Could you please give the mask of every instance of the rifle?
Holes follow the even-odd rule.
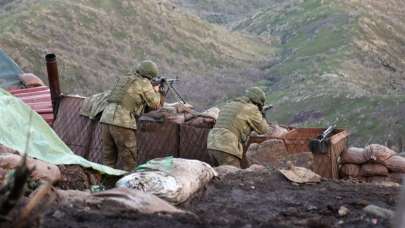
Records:
[[[267,111],[268,111],[273,108],[273,105],[269,104],[271,105],[266,105],[261,108],[260,110],[264,119],[266,116]]]
[[[151,80],[153,86],[159,86],[159,91],[164,98],[167,94],[168,94],[170,90],[172,90],[176,98],[180,103],[185,104],[186,104],[186,102],[183,98],[178,92],[175,88],[174,85],[175,82],[179,81],[179,79],[171,79],[163,77],[156,77],[158,78],[153,78],[152,81]]]

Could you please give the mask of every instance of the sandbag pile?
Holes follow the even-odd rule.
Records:
[[[89,210],[93,208],[105,210],[125,212],[129,213],[138,212],[146,214],[152,214],[161,212],[176,213],[187,213],[177,208],[151,194],[131,189],[123,188],[115,188],[103,192],[95,193],[73,190],[56,190],[57,201],[59,205],[67,205],[71,207],[74,205],[74,207]]]
[[[394,151],[384,146],[376,144],[372,144],[364,148],[360,148],[352,147],[343,153],[341,157],[342,165],[340,169],[340,174],[341,178],[353,178],[370,182],[382,182],[387,181],[400,183],[402,174],[405,174],[405,158],[401,157]]]
[[[34,180],[39,180],[52,182],[57,182],[61,177],[61,173],[59,169],[56,165],[50,164],[46,162],[31,158],[27,158],[27,167],[32,171],[31,175]],[[7,172],[16,169],[21,163],[23,157],[17,154],[5,153],[0,153],[0,168],[2,171],[1,173]],[[3,180],[5,175],[0,175],[3,176]]]
[[[217,118],[218,118],[220,110],[216,107],[213,107],[203,112],[198,112],[194,111],[192,106],[190,104],[174,103],[165,103],[163,107],[159,110],[151,111],[146,113],[140,117],[140,121],[144,121],[163,122],[166,120],[173,123],[180,124],[185,124],[197,127],[212,128],[215,124]]]
[[[284,128],[280,126],[277,124],[271,126],[271,136],[277,138],[281,138],[283,137],[289,132],[287,128]]]
[[[286,146],[283,140],[279,139],[269,139],[259,144],[254,143],[250,145],[246,153],[246,158],[249,165],[255,164],[262,165],[267,167],[268,166],[279,169],[280,168],[288,168],[288,162],[292,162],[293,165],[311,169],[313,162],[313,155],[311,152],[297,153],[288,153]]]
[[[168,157],[167,158],[153,159],[143,165],[138,166],[135,172],[122,178],[116,183],[116,187],[125,187],[153,194],[167,201],[176,205],[184,202],[200,189],[207,185],[210,180],[217,175],[216,171],[208,164],[197,160],[192,160]]]

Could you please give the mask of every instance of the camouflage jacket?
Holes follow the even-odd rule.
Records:
[[[215,126],[210,132],[208,136],[207,148],[209,149],[221,151],[234,155],[242,159],[243,153],[243,144],[247,141],[248,137],[253,130],[260,134],[264,134],[269,131],[269,127],[266,121],[263,117],[258,107],[250,102],[246,98],[242,97],[226,104],[221,110]]]
[[[160,94],[157,92],[155,92],[151,83],[148,79],[139,77],[138,75],[133,77],[137,77],[127,88],[125,92],[125,96],[131,96],[130,98],[135,102],[131,106],[130,110],[122,105],[112,102],[110,102],[104,110],[101,118],[100,122],[126,128],[133,129],[137,129],[136,122],[136,118],[143,114],[144,111],[147,106],[153,109],[157,109],[160,104]]]

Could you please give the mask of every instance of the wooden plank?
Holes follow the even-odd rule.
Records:
[[[45,90],[49,90],[49,87],[45,86],[42,86],[40,87],[25,88],[21,89],[12,89],[7,92],[9,92],[13,94],[14,95],[22,93],[33,92],[41,91]]]
[[[25,103],[32,103],[39,102],[37,103],[42,102],[50,102],[51,100],[50,95],[41,95],[43,96],[27,97],[19,98]]]
[[[27,92],[15,94],[13,94],[14,96],[19,97],[37,96],[39,95],[50,94],[50,90],[41,90],[43,91]]]
[[[40,109],[52,108],[52,104],[51,101],[46,101],[48,102],[37,102],[25,103],[28,105],[33,109],[35,110]]]
[[[53,113],[53,112],[52,108],[47,108],[49,109],[35,109],[33,110],[40,114],[44,114]]]

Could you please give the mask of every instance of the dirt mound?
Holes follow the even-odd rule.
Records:
[[[100,204],[99,208],[83,208],[74,205],[57,208],[52,208],[47,211],[42,221],[43,227],[109,227],[113,226],[120,227],[177,227],[334,227],[338,226],[345,227],[368,227],[377,221],[377,227],[386,227],[390,225],[388,220],[367,215],[362,209],[370,204],[393,210],[399,191],[399,187],[386,187],[368,184],[356,184],[349,182],[325,181],[319,184],[309,185],[295,185],[289,182],[278,173],[265,170],[252,172],[244,171],[239,171],[227,175],[212,182],[205,191],[191,201],[181,205],[182,209],[190,211],[199,217],[164,214],[145,215],[136,213],[127,213],[106,203]],[[338,212],[341,206],[348,208],[350,212],[345,216],[339,216]]]
[[[73,190],[85,190],[89,189],[93,185],[97,185],[101,183],[101,176],[98,172],[91,169],[87,169],[77,165],[60,165],[59,168],[61,172],[62,176],[61,180],[57,183],[57,187],[61,189],[68,190],[72,189]]]
[[[241,227],[247,226],[258,227],[333,227],[339,224],[344,227],[369,227],[372,223],[372,218],[366,215],[362,210],[366,205],[373,204],[390,209],[394,209],[394,205],[399,189],[394,187],[384,187],[373,185],[331,181],[313,185],[294,185],[287,181],[278,173],[263,172],[259,175],[256,171],[242,174],[230,174],[210,185],[202,198],[193,202],[186,208],[199,215],[203,223],[210,226]],[[350,211],[346,217],[339,217],[338,211],[341,206],[347,207]],[[378,225],[382,227],[389,227],[389,220],[378,220]]]

